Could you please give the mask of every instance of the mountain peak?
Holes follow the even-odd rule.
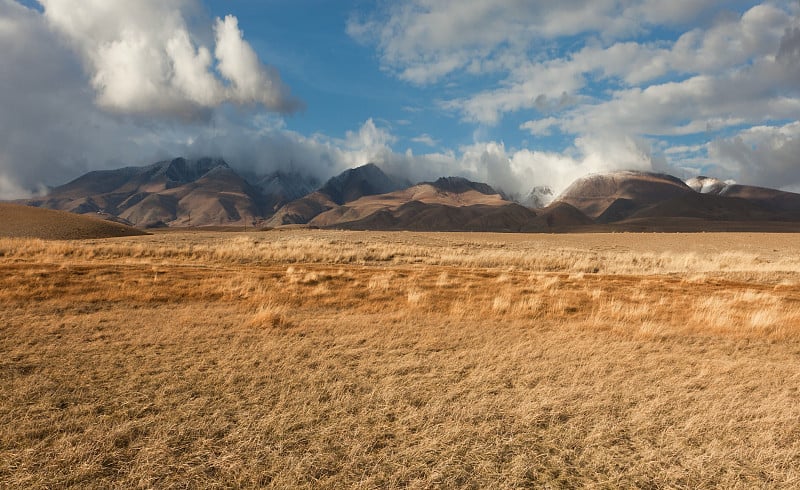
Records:
[[[179,157],[169,161],[158,162],[154,165],[159,169],[155,174],[162,174],[170,181],[180,183],[186,183],[194,181],[216,168],[220,168],[230,169],[228,165],[223,159],[206,157],[194,160]]]
[[[358,167],[349,169],[330,179],[320,188],[320,192],[328,196],[334,203],[341,204],[354,200],[366,195],[383,194],[407,187],[409,183],[401,179],[388,175],[376,165],[371,163]]]

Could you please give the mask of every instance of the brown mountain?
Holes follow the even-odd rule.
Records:
[[[720,196],[732,198],[741,198],[757,204],[775,214],[783,217],[787,219],[798,219],[800,216],[800,194],[760,187],[734,184],[728,186],[720,192]]]
[[[674,177],[662,174],[624,171],[600,175],[592,175],[579,179],[568,188],[555,202],[571,204],[595,220],[597,230],[663,231],[792,230],[800,228],[800,194],[759,187],[740,185],[702,176],[691,179],[685,184]]]
[[[383,208],[359,220],[343,222],[328,227],[357,230],[404,230],[427,231],[473,231],[496,232],[520,232],[527,231],[527,226],[536,215],[531,209],[509,202],[504,205],[483,205],[451,206],[435,203],[426,203],[418,201],[409,201],[394,209]]]
[[[657,218],[700,218],[705,220],[728,221],[747,221],[774,220],[778,217],[772,212],[758,203],[750,200],[738,197],[727,197],[711,194],[691,193],[662,201],[638,210],[628,217],[628,219]]]
[[[240,174],[219,159],[206,158],[195,160],[179,158],[145,166],[90,172],[26,204],[90,215],[140,227],[230,225],[278,226],[296,224],[330,228],[462,231],[505,231],[550,232],[621,230],[693,230],[758,229],[763,226],[782,230],[800,228],[800,194],[738,184],[702,176],[685,182],[668,175],[648,172],[622,171],[587,176],[577,180],[547,207],[533,210],[513,203],[491,186],[454,176],[414,185],[386,174],[373,163],[345,171],[315,190],[316,182],[295,172],[277,172],[264,176]],[[546,196],[547,188],[536,188],[532,194]]]
[[[276,173],[266,176],[252,185],[220,159],[204,158],[193,160],[177,158],[145,166],[90,172],[64,185],[54,188],[44,197],[26,201],[31,205],[86,214],[102,213],[119,218],[140,227],[175,226],[239,225],[260,221],[272,214],[275,206],[308,192],[308,181],[298,174]]]
[[[316,178],[304,175],[294,170],[286,171],[279,170],[264,176],[253,175],[250,180],[256,188],[258,188],[265,197],[265,206],[268,214],[272,214],[287,203],[305,196],[315,191],[320,186],[320,182]]]
[[[279,209],[267,222],[267,226],[278,226],[292,224],[307,224],[317,216],[340,205],[353,201],[365,196],[388,193],[407,187],[410,183],[402,179],[385,174],[379,167],[370,163],[344,172],[330,179],[318,190],[288,203]]]
[[[619,221],[650,205],[695,192],[678,178],[664,174],[632,171],[619,171],[605,174],[594,174],[578,179],[563,192],[556,200],[571,205],[589,217],[601,223]]]

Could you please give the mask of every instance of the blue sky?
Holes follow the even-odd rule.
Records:
[[[368,161],[416,180],[459,174],[522,194],[534,186],[549,185],[557,192],[582,174],[620,169],[660,170],[686,178],[702,173],[753,184],[800,190],[800,4],[795,0],[568,1],[412,0],[397,1],[247,0],[0,0],[0,62],[15,69],[0,72],[0,156],[0,197],[18,197],[71,179],[90,169],[145,164],[160,158],[212,154],[226,158],[232,165],[261,173],[290,167],[323,178]]]
[[[382,69],[373,47],[361,44],[346,33],[347,22],[356,14],[374,10],[374,2],[356,1],[327,2],[316,0],[290,1],[286,0],[233,2],[220,0],[206,3],[211,15],[219,17],[232,13],[239,18],[239,24],[247,38],[265,61],[278,68],[283,78],[296,94],[306,102],[306,110],[285,119],[287,127],[308,134],[318,132],[341,137],[371,117],[377,124],[391,129],[398,138],[396,149],[412,148],[415,153],[429,152],[433,148],[447,148],[472,143],[473,124],[462,123],[456,115],[434,108],[436,101],[448,95],[464,93],[466,87],[448,86],[451,82],[425,86],[406,83]],[[426,134],[439,143],[434,147],[413,140]],[[474,88],[479,86],[480,80],[465,80],[457,85],[467,82]],[[502,128],[485,128],[489,132],[501,134]]]

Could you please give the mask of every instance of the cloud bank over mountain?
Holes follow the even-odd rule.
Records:
[[[73,178],[89,170],[150,163],[175,156],[220,156],[236,167],[258,173],[291,168],[325,179],[351,167],[374,161],[387,171],[418,182],[446,175],[461,175],[524,196],[535,186],[547,185],[557,193],[582,174],[620,169],[657,170],[688,177],[702,173],[747,183],[800,190],[800,5],[795,1],[643,1],[495,2],[484,0],[412,0],[368,6],[348,5],[349,22],[335,26],[344,37],[375,54],[358,69],[377,69],[429,97],[429,105],[396,121],[376,111],[351,127],[302,131],[292,128],[293,118],[303,118],[303,93],[291,89],[265,55],[276,54],[253,40],[260,32],[242,29],[240,19],[231,14],[209,15],[208,4],[197,0],[136,1],[80,0],[40,0],[36,9],[13,0],[0,0],[0,60],[4,67],[0,79],[0,198],[22,197]],[[450,127],[447,131],[413,126],[433,114]]]
[[[383,68],[409,83],[428,86],[488,77],[495,82],[459,96],[439,99],[440,108],[454,112],[462,121],[492,126],[519,112],[532,117],[519,126],[536,138],[557,135],[573,140],[560,156],[585,170],[592,170],[600,157],[622,169],[637,148],[642,150],[635,164],[671,165],[676,174],[708,166],[741,178],[749,178],[766,185],[800,184],[800,163],[785,158],[797,144],[796,122],[800,114],[800,3],[787,1],[757,3],[744,1],[604,2],[581,0],[557,3],[540,1],[520,2],[409,0],[375,13],[351,16],[347,31],[356,39],[375,48]],[[689,152],[687,145],[675,144],[682,136],[707,139]],[[754,143],[746,149],[733,147],[745,141]],[[649,157],[660,153],[660,162]],[[668,151],[675,146],[687,151]]]
[[[98,105],[112,111],[188,118],[226,102],[263,105],[266,109],[281,112],[292,112],[303,106],[300,101],[292,97],[275,69],[262,63],[249,43],[244,40],[236,17],[231,15],[216,19],[213,24],[213,50],[201,43],[199,36],[189,30],[187,19],[199,6],[187,0],[138,0],[134,2],[117,2],[105,0],[41,0],[46,22],[74,48],[86,67],[92,86],[96,92]]]

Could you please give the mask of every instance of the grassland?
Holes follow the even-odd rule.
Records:
[[[535,235],[372,233],[297,230],[254,233],[169,232],[148,236],[79,241],[0,239],[0,486],[16,488],[200,487],[357,488],[502,487],[780,488],[800,486],[800,240],[793,234],[641,234]]]

